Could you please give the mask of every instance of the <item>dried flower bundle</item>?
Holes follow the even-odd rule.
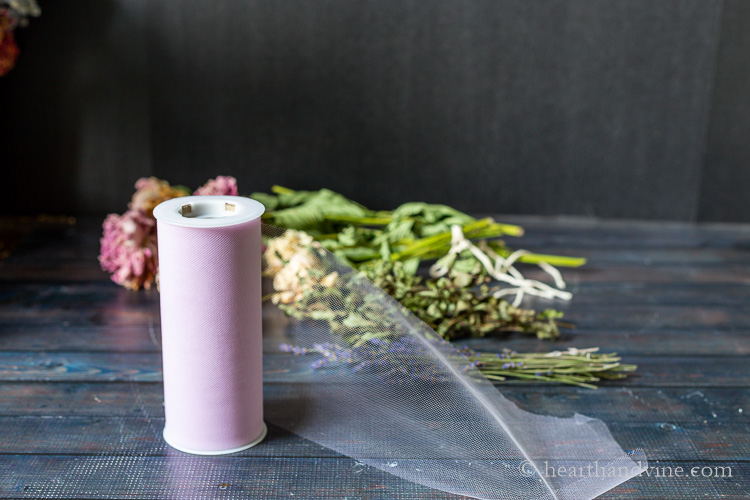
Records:
[[[356,371],[380,369],[386,379],[401,355],[415,356],[415,348],[392,336],[396,326],[382,302],[382,293],[360,296],[341,283],[368,279],[433,329],[444,343],[464,336],[480,336],[503,331],[530,333],[547,340],[557,338],[560,313],[550,308],[540,312],[518,306],[525,293],[547,298],[570,298],[561,275],[553,266],[581,266],[585,259],[509,250],[497,237],[523,235],[522,227],[469,216],[447,206],[408,202],[392,211],[373,211],[330,190],[307,192],[274,187],[273,194],[255,193],[251,196],[266,205],[265,221],[287,229],[281,236],[266,241],[264,274],[272,279],[274,290],[268,297],[290,316],[303,320],[325,321],[341,343],[308,347],[282,346],[282,350],[301,355],[321,355],[312,365],[314,369],[344,363]],[[104,222],[99,261],[115,283],[134,290],[152,287],[158,280],[157,232],[152,209],[162,201],[191,194],[190,190],[153,177],[139,179],[127,210],[123,215],[110,214]],[[513,379],[540,382],[555,382],[590,387],[601,379],[623,378],[637,367],[620,363],[616,354],[597,354],[597,348],[539,353],[483,353],[464,348],[460,352],[489,379],[501,382]],[[237,183],[233,177],[219,176],[192,192],[196,195],[238,195]],[[515,266],[516,262],[537,264],[550,274],[555,286],[525,278]],[[357,269],[341,268],[349,275],[342,276],[334,263],[321,267],[321,259],[340,259]],[[427,277],[418,273],[420,263],[434,260]],[[411,365],[410,369],[428,378],[435,375]],[[507,295],[516,295],[514,304],[505,299]]]
[[[41,10],[35,0],[0,0],[0,76],[5,75],[14,67],[20,51],[16,42],[14,34],[15,28],[19,26],[27,26],[29,17],[36,17],[41,14]]]
[[[154,177],[138,179],[135,184],[136,189],[125,213],[121,215],[109,214],[103,225],[103,235],[100,241],[100,254],[99,259],[102,269],[110,273],[114,282],[127,288],[137,290],[141,288],[150,289],[154,283],[158,283],[158,263],[156,221],[153,216],[153,209],[161,202],[169,199],[190,195],[190,190],[183,186],[171,186],[168,182]],[[209,181],[195,192],[196,195],[207,194],[237,194],[236,180],[232,177],[219,177]]]
[[[366,370],[384,380],[401,380],[395,370],[409,369],[409,373],[416,378],[434,382],[436,374],[429,366],[421,367],[418,362],[423,345],[410,344],[398,334],[398,319],[392,317],[392,311],[377,293],[363,293],[357,283],[365,277],[365,273],[340,276],[330,261],[330,255],[306,233],[289,229],[279,237],[269,240],[264,256],[266,263],[266,275],[273,277],[274,292],[268,297],[289,315],[300,320],[325,321],[334,336],[341,339],[340,343],[326,343],[305,347],[282,344],[280,350],[298,355],[316,355],[320,357],[310,364],[313,369],[346,365],[356,372]],[[370,268],[367,277],[436,331],[442,342],[467,334],[487,333],[501,329],[542,333],[542,338],[553,338],[557,333],[554,310],[541,313],[516,308],[503,299],[495,299],[483,283],[479,293],[455,284],[448,278],[432,280],[425,286],[422,277],[406,274],[400,261]],[[637,367],[621,363],[616,354],[596,354],[598,348],[580,350],[572,348],[548,353],[518,353],[508,350],[498,353],[476,352],[464,346],[459,352],[487,378],[499,382],[518,380],[562,383],[590,388],[599,380],[624,378]]]
[[[307,233],[322,247],[357,269],[403,304],[446,339],[485,335],[490,332],[513,331],[532,333],[543,339],[553,339],[559,336],[557,321],[563,314],[551,309],[539,312],[518,307],[525,294],[569,300],[571,293],[534,280],[527,280],[514,266],[516,261],[538,264],[551,273],[557,286],[564,288],[564,281],[552,265],[579,266],[586,261],[580,258],[537,254],[510,250],[497,236],[522,236],[523,227],[499,223],[489,218],[477,219],[448,206],[414,202],[404,204],[392,211],[373,211],[330,190],[297,191],[275,186],[272,194],[255,193],[251,196],[266,206],[265,220],[275,225]],[[435,260],[428,277],[417,276],[420,263]],[[505,300],[507,295],[516,295],[513,304]],[[507,286],[489,287],[490,280]]]

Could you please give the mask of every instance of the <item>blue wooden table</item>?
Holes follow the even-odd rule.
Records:
[[[2,218],[2,240],[0,267],[0,498],[160,498],[449,499],[458,497],[409,483],[340,455],[272,425],[264,443],[234,456],[194,457],[170,449],[160,438],[164,422],[161,372],[158,294],[154,291],[131,292],[112,284],[97,265],[100,219],[83,219],[73,224],[61,219]],[[621,353],[626,362],[639,364],[638,374],[625,381],[603,383],[597,391],[566,386],[510,384],[501,387],[504,394],[528,411],[563,416],[578,412],[603,419],[624,449],[643,448],[653,467],[682,467],[688,474],[681,477],[640,476],[610,491],[604,498],[750,498],[750,226],[703,226],[526,218],[502,218],[526,226],[527,236],[512,245],[542,252],[585,256],[590,264],[564,273],[575,296],[572,304],[553,304],[566,310],[566,319],[577,326],[555,345],[517,334],[467,341],[471,347],[488,351],[509,347],[519,351],[592,346]],[[265,378],[267,392],[292,382],[288,374],[267,370]],[[278,351],[269,345],[267,358],[271,364]],[[266,328],[274,328],[274,317],[267,317]]]

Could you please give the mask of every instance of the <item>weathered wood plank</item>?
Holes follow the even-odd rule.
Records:
[[[5,438],[0,446],[0,454],[99,454],[165,456],[168,447],[161,437],[164,421],[163,417],[77,417],[21,416],[17,417],[0,417],[0,426],[4,431]],[[608,422],[608,426],[614,437],[627,449],[642,448],[650,460],[667,460],[675,456],[688,460],[750,460],[750,428],[746,422],[719,422],[714,419],[708,423],[689,423],[675,424],[670,422],[656,423],[636,421],[630,422]],[[303,439],[274,425],[263,444],[239,453],[244,456],[279,456],[316,457],[337,456],[334,452]],[[295,409],[266,405],[266,420],[274,423],[274,414]],[[421,456],[403,456],[402,459],[415,459]]]
[[[603,329],[608,325],[621,330],[641,331],[667,329],[735,329],[750,330],[750,305],[733,308],[722,306],[677,306],[652,304],[620,305],[614,304],[595,307],[571,305],[561,305],[561,310],[565,311],[565,320],[573,323],[579,329]]]
[[[0,381],[42,381],[71,382],[133,381],[154,382],[161,381],[161,356],[155,353],[48,352],[0,352]],[[639,371],[627,379],[615,383],[629,387],[722,387],[742,387],[750,385],[750,373],[747,369],[747,360],[741,357],[686,356],[682,357],[649,357],[631,356],[627,360],[640,366]],[[285,358],[289,354],[266,354],[264,358],[264,381],[271,383],[292,383],[310,379],[326,380],[326,370],[315,370],[303,364],[299,372],[291,372]]]
[[[527,411],[567,418],[578,411],[608,422],[639,422],[653,424],[669,423],[678,424],[704,424],[711,425],[722,423],[748,424],[750,417],[750,388],[660,388],[604,386],[595,391],[568,386],[547,385],[499,386],[500,393]],[[19,382],[0,384],[0,416],[58,416],[121,417],[136,418],[144,416],[164,417],[162,384],[110,382],[94,383],[50,383]],[[286,385],[266,383],[265,390],[270,397]]]
[[[665,424],[703,424],[709,426],[732,422],[742,425],[749,425],[748,407],[750,403],[750,389],[746,388],[679,388],[617,387],[613,386],[601,387],[594,391],[575,387],[543,386],[510,387],[502,386],[498,390],[507,398],[513,401],[521,408],[533,413],[565,417],[571,416],[578,411],[606,422]]]
[[[666,284],[678,282],[688,284],[750,284],[750,272],[746,264],[734,264],[721,266],[666,266],[662,267],[650,266],[622,266],[616,267],[587,265],[579,268],[563,270],[564,278],[571,286],[586,283],[606,283],[627,284],[631,283]],[[530,278],[549,281],[549,278],[537,269],[522,268],[526,276]]]
[[[59,454],[83,455],[92,454],[120,455],[165,456],[169,454],[170,448],[163,439],[164,416],[144,416],[137,417],[68,416],[64,417],[34,416],[0,417],[0,425],[3,429],[5,438],[0,446],[0,455],[17,454],[42,455]],[[274,457],[337,457],[342,456],[330,449],[309,441],[268,422],[268,434],[261,444],[232,456]]]
[[[150,307],[158,303],[158,293],[154,290],[145,290],[134,292],[118,286],[105,279],[99,281],[62,284],[47,283],[11,282],[0,282],[0,305],[7,307],[48,307],[75,308],[88,307],[101,304],[116,304],[127,308]]]
[[[744,356],[750,355],[749,330],[694,329],[674,330],[622,330],[603,327],[579,328],[572,330],[563,329],[561,338],[557,342],[542,341],[531,335],[515,333],[507,334],[499,333],[476,339],[463,339],[456,342],[462,345],[467,345],[476,350],[498,352],[505,347],[518,351],[539,352],[565,348],[571,346],[579,348],[597,346],[604,352],[617,352],[624,356],[673,356],[677,355]],[[38,351],[149,353],[160,353],[160,327],[152,325],[144,326],[116,327],[35,325],[30,327],[19,326],[4,328],[0,338],[0,351],[40,352]],[[267,353],[278,353],[278,344],[283,341],[276,338],[266,338],[264,348]]]
[[[711,304],[725,304],[730,305],[747,303],[750,292],[750,287],[741,282],[717,283],[689,283],[685,280],[674,280],[663,283],[650,283],[646,281],[631,281],[627,276],[630,272],[629,268],[623,271],[623,279],[618,279],[611,282],[595,281],[586,281],[569,285],[569,289],[575,293],[574,303],[585,301],[595,304],[623,300],[627,303],[636,301],[656,303],[693,304],[697,302]],[[136,292],[124,289],[104,279],[92,282],[60,283],[43,282],[35,283],[20,281],[0,281],[0,307],[76,307],[118,303],[121,307],[138,308],[149,308],[158,303],[158,292],[153,290]],[[563,273],[572,273],[577,271],[571,270]]]
[[[38,321],[67,320],[62,316],[77,313],[83,318],[87,318],[90,314],[97,313],[101,316],[113,315],[112,321],[118,321],[121,315],[128,314],[140,317],[150,313],[154,316],[145,320],[159,319],[159,299],[156,290],[133,292],[105,282],[87,283],[65,285],[24,283],[20,284],[0,283],[0,318],[28,317],[31,321],[37,316],[42,316]],[[572,303],[552,302],[530,297],[525,304],[531,307],[543,308],[552,305],[571,308],[585,306],[584,311],[594,307],[605,308],[618,308],[622,306],[696,306],[725,307],[730,311],[747,306],[750,301],[750,286],[738,283],[722,284],[692,284],[679,281],[674,284],[649,284],[641,282],[629,283],[625,282],[607,283],[589,282],[569,285],[569,289],[575,294]],[[90,309],[92,313],[80,312]]]
[[[650,476],[642,475],[628,481],[596,498],[602,500],[608,499],[619,500],[623,499],[636,500],[671,499],[689,500],[706,499],[746,499],[750,493],[750,489],[746,476],[750,470],[750,465],[746,462],[677,461],[669,460],[656,463],[649,463],[650,467],[658,468],[650,470]],[[678,477],[668,475],[680,467],[686,475]],[[715,474],[718,477],[700,477],[701,471],[704,467],[708,468],[706,473]],[[732,477],[720,477],[727,472],[727,467],[731,468]],[[697,473],[699,477],[693,477],[688,474]]]
[[[91,351],[114,352],[160,352],[160,327],[156,325],[142,325],[118,327],[114,326],[75,326],[53,325],[17,325],[4,327],[0,336],[0,351]]]
[[[161,381],[161,355],[154,353],[68,353],[64,352],[54,353],[41,352],[37,353],[7,352],[0,354],[0,381],[32,380],[43,381],[129,381],[154,382]]]
[[[161,355],[154,353],[49,352],[0,352],[0,381],[110,382],[115,381],[129,381],[156,382],[161,381]],[[747,360],[741,357],[715,357],[705,356],[665,357],[655,356],[651,357],[631,356],[627,360],[640,366],[637,374],[616,383],[627,387],[742,387],[750,385],[750,373],[747,369]],[[313,368],[306,368],[300,372],[289,372],[285,358],[289,354],[266,354],[264,358],[264,381],[275,383],[291,383],[301,381],[300,377],[317,377],[321,380],[325,380],[325,371],[314,372]]]
[[[227,461],[184,456],[165,447],[159,437],[163,417],[157,293],[132,293],[111,284],[96,262],[101,220],[94,217],[64,231],[37,231],[0,265],[0,352],[0,392],[0,427],[6,430],[0,444],[0,456],[0,497],[37,498],[53,492],[77,498],[215,497],[217,485],[228,484],[221,497],[280,498],[291,492],[302,498],[456,498],[415,486],[373,469],[369,472],[338,465],[353,462],[272,425],[270,440],[239,457],[221,457]],[[592,391],[563,386],[504,385],[501,391],[528,411],[561,416],[579,412],[603,419],[624,447],[642,447],[662,464],[732,464],[743,473],[730,479],[637,478],[613,490],[602,498],[747,498],[749,494],[748,422],[750,377],[743,356],[750,354],[750,226],[709,226],[540,220],[526,220],[527,237],[507,240],[513,246],[543,252],[586,256],[591,262],[582,269],[564,271],[576,298],[571,305],[556,303],[578,327],[554,345],[520,335],[466,341],[475,349],[495,350],[504,345],[519,350],[547,350],[555,347],[596,345],[628,355],[625,361],[640,364],[638,376]],[[311,377],[326,378],[323,373],[283,371],[283,355],[275,353],[278,337],[266,339],[266,391],[271,393]],[[283,332],[283,319],[271,314],[268,331]],[[176,459],[193,475],[185,478],[174,472]],[[529,276],[543,276],[526,266]],[[362,476],[370,482],[352,484]],[[537,300],[535,307],[551,305]]]
[[[750,298],[750,286],[720,286],[701,295],[701,287],[625,287],[594,285],[582,289],[572,304],[560,304],[567,312],[567,320],[576,322],[576,330],[563,330],[563,338],[556,344],[543,343],[525,335],[491,335],[484,339],[462,340],[477,349],[497,350],[504,346],[519,350],[548,350],[560,345],[599,346],[604,350],[628,354],[671,355],[675,354],[746,355],[750,350],[750,326],[742,320],[748,316],[746,298]],[[68,351],[89,350],[135,352],[159,352],[158,297],[150,293],[135,294],[117,287],[103,287],[113,293],[111,297],[102,299],[98,292],[100,284],[64,287],[74,297],[69,304],[55,296],[56,285],[26,285],[19,291],[0,288],[4,308],[15,311],[15,320],[0,319],[0,350],[61,350]],[[284,316],[268,307],[264,312],[266,332],[283,327]],[[36,316],[36,307],[48,310],[46,315]],[[54,310],[44,304],[45,300],[58,304]],[[273,340],[268,342],[267,350],[274,352]],[[707,302],[701,306],[700,296],[707,296]],[[56,321],[67,317],[75,321]],[[29,303],[37,305],[24,308]]]
[[[108,279],[107,274],[87,261],[79,261],[71,263],[59,262],[44,263],[24,262],[13,262],[12,257],[0,262],[0,280],[17,282],[22,281],[36,283],[44,283],[55,282],[64,283],[92,281],[97,282]]]
[[[580,255],[592,259],[588,278],[606,279],[609,274],[617,275],[616,264],[650,265],[663,263],[672,268],[672,263],[693,268],[701,263],[711,262],[726,265],[745,264],[750,246],[750,225],[698,226],[683,224],[608,222],[604,223],[584,220],[538,220],[521,218],[521,222],[528,224],[526,237],[520,238],[508,238],[508,244],[515,248],[525,248],[533,251]],[[8,259],[0,262],[0,279],[23,279],[39,282],[47,280],[97,281],[107,277],[99,268],[96,259],[99,249],[98,242],[101,232],[101,220],[97,218],[82,218],[75,228],[35,234]],[[658,271],[641,275],[655,279],[668,279],[669,273],[662,277]],[[716,270],[713,279],[730,280],[721,270]],[[599,263],[606,264],[607,269],[598,271],[591,270]]]
[[[526,304],[537,308],[556,307],[566,312],[566,318],[580,328],[611,328],[636,330],[710,328],[739,329],[750,329],[750,303],[729,304],[693,303],[688,305],[657,302],[649,299],[650,289],[644,289],[643,300],[639,302],[635,298],[625,304],[607,300],[605,296],[600,297],[601,301],[592,297],[586,299],[586,294],[596,294],[596,290],[580,293],[584,298],[579,302],[567,303],[560,301],[549,301],[535,300]],[[159,307],[157,294],[122,294],[122,300],[94,302],[86,306],[81,298],[68,303],[58,297],[52,296],[48,302],[26,302],[11,300],[0,304],[0,328],[41,325],[84,326],[112,326],[125,327],[141,325],[154,326],[159,324]],[[741,290],[735,293],[745,294]]]
[[[397,499],[410,500],[425,499],[442,500],[462,498],[414,484],[345,457],[317,458],[275,458],[231,456],[209,457],[190,456],[171,450],[168,455],[159,457],[95,455],[91,456],[59,455],[0,455],[0,494],[4,498],[63,498],[90,499],[117,498],[140,499],[171,499],[182,500],[189,498],[259,499],[300,498],[314,500],[337,498]]]
[[[15,383],[0,383],[0,415],[9,416],[132,416],[151,415],[157,417],[164,417],[163,396],[163,384],[110,382],[93,383],[81,382],[41,383],[29,382],[17,382]]]
[[[155,290],[135,292],[124,289],[107,281],[61,284],[39,283],[16,283],[0,282],[0,319],[7,314],[18,316],[26,312],[30,315],[39,312],[51,315],[85,309],[108,311],[117,308],[140,313],[149,312],[158,317],[158,294]],[[679,305],[734,306],[746,306],[750,301],[750,286],[739,282],[723,283],[689,283],[685,280],[675,280],[665,283],[651,283],[635,281],[618,280],[610,283],[593,281],[569,284],[569,290],[575,294],[571,306],[602,307],[611,307],[641,305]],[[551,305],[564,306],[564,302],[553,302],[530,297],[524,304],[530,307],[544,308]]]
[[[140,499],[163,498],[251,498],[256,499],[301,498],[312,500],[336,498],[358,498],[374,500],[458,499],[462,497],[429,489],[403,480],[345,457],[326,458],[208,457],[186,456],[175,451],[164,457],[121,456],[15,455],[0,456],[0,492],[4,498],[91,498],[125,498]],[[653,476],[635,478],[610,491],[601,498],[651,499],[656,498],[679,498],[688,500],[707,497],[745,499],[750,488],[748,463],[739,461],[670,461],[659,462],[659,467],[681,467],[688,472],[694,467],[710,467],[719,474],[729,472],[715,467],[731,467],[732,478],[710,477],[659,477]]]
[[[572,305],[577,306],[595,307],[621,305],[628,306],[634,305],[653,304],[673,306],[678,305],[697,305],[724,306],[728,308],[735,306],[746,306],[750,301],[750,287],[744,284],[694,284],[677,281],[673,283],[657,284],[617,282],[609,283],[581,283],[568,287],[574,294]],[[543,305],[543,301],[539,300],[536,304],[539,308]]]

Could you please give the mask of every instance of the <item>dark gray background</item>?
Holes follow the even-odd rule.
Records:
[[[750,180],[750,2],[739,0],[402,1],[106,0],[41,0],[43,15],[17,34],[23,52],[16,69],[0,80],[0,159],[4,176],[1,212],[123,212],[136,177],[152,174],[194,187],[218,173],[237,176],[242,193],[267,189],[274,183],[305,190],[328,186],[375,208],[390,208],[410,199],[447,203],[472,212],[582,215],[655,219],[749,221],[750,207],[746,189]]]

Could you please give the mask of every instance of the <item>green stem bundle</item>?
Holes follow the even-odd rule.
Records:
[[[251,195],[268,208],[263,220],[271,224],[308,233],[304,238],[328,250],[354,267],[417,316],[446,340],[510,331],[536,334],[539,338],[552,340],[559,337],[562,313],[549,309],[539,312],[514,306],[496,293],[487,270],[472,252],[455,250],[453,228],[459,225],[466,240],[480,241],[486,251],[507,259],[513,252],[498,237],[523,235],[521,226],[495,222],[490,218],[476,219],[447,206],[408,202],[392,211],[372,211],[328,189],[307,193],[274,185],[272,194],[256,193]],[[486,378],[498,382],[513,380],[561,383],[591,388],[600,380],[624,378],[636,369],[636,365],[622,364],[615,353],[599,354],[596,348],[546,353],[521,353],[505,350],[501,353],[476,352],[464,347],[463,352]],[[387,321],[382,315],[374,314],[375,322],[361,305],[351,304],[341,309],[351,298],[338,297],[339,291],[309,283],[306,290],[293,300],[281,300],[280,307],[294,317],[328,320],[333,331],[343,330],[349,348],[355,348],[373,339],[387,340],[389,330],[378,329],[378,321]],[[526,263],[578,268],[586,262],[583,258],[525,252],[517,260]],[[420,263],[442,258],[450,260],[450,273],[441,278],[426,278],[417,274]],[[307,349],[294,348],[294,352],[311,353]],[[282,290],[277,290],[276,301],[281,297]],[[332,293],[337,300],[329,300]]]
[[[598,388],[594,383],[604,379],[622,379],[637,369],[636,365],[620,363],[621,358],[615,353],[597,354],[598,348],[593,348],[580,350],[573,348],[563,351],[555,351],[547,353],[519,353],[506,349],[501,353],[476,352],[463,347],[463,351],[474,365],[488,379],[499,382],[505,382],[512,379],[541,382],[554,382],[594,389]]]

